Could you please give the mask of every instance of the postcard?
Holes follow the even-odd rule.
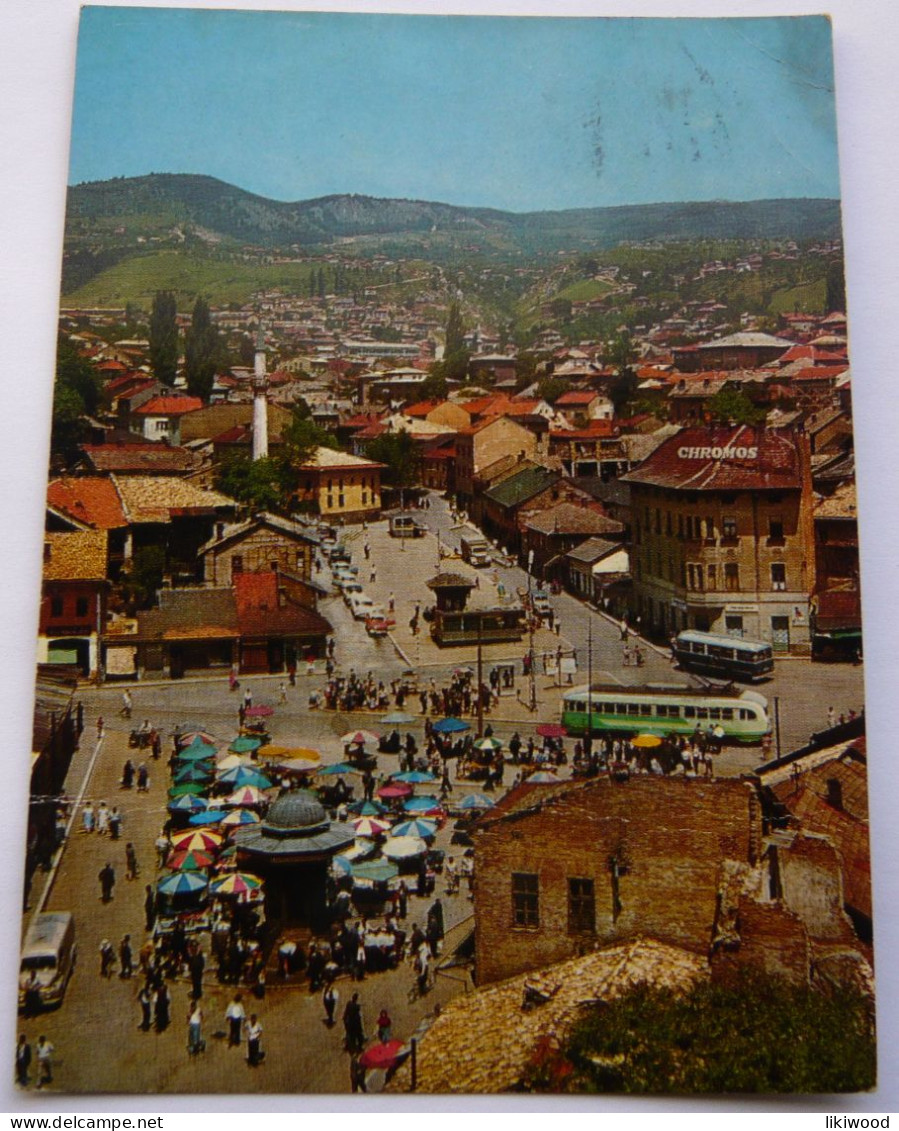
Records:
[[[830,20],[823,16],[685,19],[418,15],[85,6],[79,32],[45,517],[15,1059],[18,1087],[47,1094],[728,1095],[867,1093],[877,1086],[863,631],[850,359]]]

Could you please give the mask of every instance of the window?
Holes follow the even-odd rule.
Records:
[[[772,544],[784,544],[784,531],[783,522],[780,517],[771,517],[769,520],[769,542]]]
[[[539,925],[538,884],[538,875],[530,873],[512,873],[512,902],[513,926],[518,928],[531,929],[536,929]]]
[[[740,587],[739,578],[739,567],[737,563],[725,563],[724,568],[724,574],[725,590],[730,591],[738,591]]]
[[[773,590],[786,590],[786,568],[785,563],[772,563],[770,567],[771,579],[771,586]]]
[[[75,604],[75,612],[77,617],[85,617],[88,613],[88,598],[84,597],[77,597]]]
[[[742,639],[743,633],[743,617],[740,615],[730,614],[725,616],[725,630],[727,635]]]
[[[717,587],[717,572],[715,564],[709,564],[707,568],[707,588],[713,592]]]
[[[52,617],[59,617],[63,615],[63,598],[60,596],[52,596],[50,604],[50,612]]]
[[[575,878],[568,878],[568,928],[570,933],[595,933],[595,900],[594,883],[593,879]]]
[[[737,539],[737,521],[735,516],[724,516],[722,520],[722,534],[725,539]]]

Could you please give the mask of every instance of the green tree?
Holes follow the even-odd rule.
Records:
[[[195,302],[190,326],[185,335],[185,372],[188,392],[207,401],[212,391],[216,371],[222,350],[218,334],[212,323],[208,304],[202,297],[198,297]]]
[[[408,432],[386,433],[366,444],[366,455],[370,459],[385,465],[382,475],[383,482],[397,488],[408,488],[417,482],[420,465],[420,458],[414,441]]]
[[[90,362],[78,355],[77,348],[67,337],[60,335],[58,339],[51,427],[51,454],[70,464],[77,457],[79,444],[83,441],[87,428],[85,417],[96,412],[100,405],[102,397],[101,383],[94,367]]]
[[[740,390],[724,387],[708,402],[708,411],[714,420],[724,423],[730,423],[746,425],[757,425],[763,422],[766,416],[765,408],[755,405],[747,395]]]
[[[166,552],[161,546],[146,546],[135,551],[127,567],[123,581],[123,592],[126,602],[133,608],[146,608],[153,604],[158,590],[161,588],[166,564]]]
[[[219,491],[252,507],[256,510],[273,511],[282,511],[289,502],[290,484],[284,457],[270,457],[253,460],[250,456],[241,455],[229,458],[221,465],[215,478],[215,486]]]
[[[428,375],[420,389],[420,399],[442,401],[448,396],[448,383],[443,371],[442,363],[437,363],[430,367]]]
[[[287,426],[282,433],[287,456],[291,464],[295,466],[306,462],[318,447],[338,449],[339,445],[334,435],[318,425],[312,420],[308,406],[302,401],[294,410],[291,422]]]
[[[543,378],[539,381],[537,388],[538,397],[544,400],[552,406],[558,399],[571,389],[571,383],[563,378],[554,377],[550,375]]]
[[[825,309],[827,313],[837,312],[846,313],[846,300],[844,262],[842,257],[828,264],[826,275],[826,286]]]
[[[177,372],[178,350],[178,334],[176,322],[177,309],[174,294],[169,291],[157,291],[154,297],[149,324],[149,355],[151,367],[156,380],[168,385],[173,384]]]
[[[457,300],[452,300],[449,305],[445,327],[445,338],[444,359],[464,349],[464,327],[460,305]]]

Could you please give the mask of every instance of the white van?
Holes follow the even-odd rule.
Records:
[[[23,1008],[30,988],[43,1006],[52,1006],[61,1003],[76,962],[75,928],[73,915],[69,912],[47,912],[36,914],[28,929],[22,949],[19,982],[19,1007]]]

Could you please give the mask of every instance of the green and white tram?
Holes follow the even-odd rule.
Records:
[[[592,734],[652,732],[663,736],[671,733],[689,735],[699,727],[704,733],[709,727],[720,728],[729,741],[748,744],[759,743],[770,730],[766,698],[755,691],[726,688],[711,690],[664,685],[646,686],[594,685],[588,699],[588,689],[586,685],[568,691],[563,698],[561,722],[570,735],[585,735],[589,726]]]

